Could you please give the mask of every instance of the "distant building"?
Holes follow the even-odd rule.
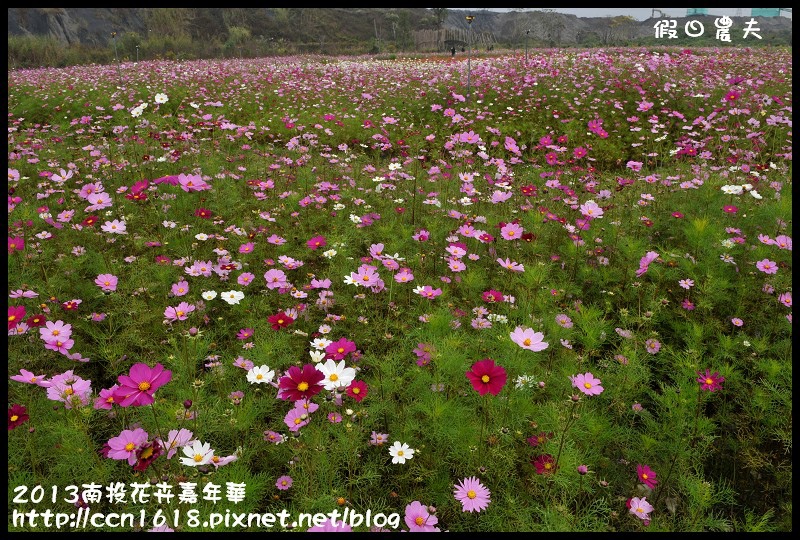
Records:
[[[686,16],[689,17],[691,16],[708,15],[708,8],[687,8]]]

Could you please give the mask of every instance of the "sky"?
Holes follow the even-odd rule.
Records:
[[[531,11],[543,9],[552,9],[560,13],[572,14],[581,17],[597,17],[625,15],[629,15],[638,20],[645,20],[651,17],[652,8],[532,8]],[[716,16],[724,16],[722,15],[734,16],[738,15],[745,16],[750,16],[750,8],[708,8],[709,15]],[[686,15],[686,8],[658,8],[668,17],[682,17]],[[479,9],[487,9],[491,11],[498,11],[505,12],[517,10],[522,10],[522,8],[476,8]],[[782,16],[791,18],[791,13],[782,12]],[[477,9],[475,8],[453,8],[456,9]]]

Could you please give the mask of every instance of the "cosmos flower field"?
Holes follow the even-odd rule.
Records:
[[[145,515],[128,528],[107,522],[84,530],[623,531],[789,531],[792,523],[792,56],[787,49],[626,49],[536,50],[527,61],[519,54],[477,58],[467,59],[435,56],[396,59],[305,57],[178,62],[163,61],[8,72],[8,370],[9,530],[57,530],[11,519],[12,510]],[[210,515],[278,513],[344,512],[399,517],[392,523],[210,523]]]

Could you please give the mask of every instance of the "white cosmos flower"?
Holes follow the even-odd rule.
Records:
[[[329,339],[323,338],[316,338],[310,342],[311,346],[317,350],[323,350],[333,342]]]
[[[193,444],[185,446],[181,449],[186,457],[181,457],[180,460],[184,465],[193,466],[205,465],[211,462],[214,453],[210,446],[210,443],[203,443],[196,439]]]
[[[210,291],[205,291],[201,294],[202,298],[208,301],[212,300],[217,297],[217,292],[212,290]]]
[[[391,447],[389,447],[389,452],[392,457],[392,464],[404,464],[408,459],[412,459],[415,452],[415,450],[409,447],[408,444],[395,441]]]
[[[260,366],[255,366],[247,371],[247,381],[253,384],[268,383],[272,381],[275,375],[275,371],[270,369],[267,365],[262,365]]]
[[[312,360],[315,364],[320,362],[325,358],[326,354],[324,351],[313,350],[309,353],[310,355]]]
[[[237,304],[244,298],[244,293],[240,291],[230,290],[232,291],[221,292],[221,299],[232,305]]]
[[[355,378],[356,372],[354,368],[349,368],[345,367],[345,360],[341,360],[338,364],[332,359],[328,359],[325,363],[316,365],[316,369],[320,371],[324,374],[325,378],[322,382],[325,389],[330,391],[339,388],[347,387]]]
[[[154,99],[155,103],[162,104],[166,103],[169,99],[167,95],[163,93],[159,93],[155,95]]]
[[[200,241],[204,241],[208,239],[209,238],[207,234],[203,233],[199,233],[195,235],[195,238]]]
[[[334,249],[330,249],[322,253],[325,258],[330,259],[334,257],[337,253],[338,252]]]
[[[343,281],[345,285],[359,285],[358,283],[354,281],[350,275],[346,276],[345,277]]]

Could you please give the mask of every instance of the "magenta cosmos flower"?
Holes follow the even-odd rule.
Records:
[[[457,500],[462,503],[462,512],[479,512],[485,509],[490,504],[490,491],[475,477],[463,478],[459,483],[455,485],[454,495]]]
[[[512,341],[524,349],[530,350],[536,352],[542,351],[548,348],[549,344],[543,341],[544,336],[542,332],[535,332],[533,329],[520,327],[518,326],[510,335]]]
[[[711,373],[709,369],[706,369],[705,373],[698,371],[699,378],[697,380],[701,385],[701,389],[713,392],[722,389],[721,383],[726,379],[717,372]]]
[[[120,386],[113,395],[121,407],[149,405],[154,402],[153,394],[159,388],[171,380],[171,371],[164,369],[163,365],[159,363],[152,368],[143,363],[137,363],[131,367],[130,375],[119,375],[118,380]]]
[[[405,507],[405,523],[409,528],[409,532],[440,532],[439,528],[434,526],[438,523],[438,518],[430,514],[427,506],[423,505],[418,501],[414,501]]]
[[[327,244],[326,240],[324,236],[314,236],[307,241],[307,245],[310,249],[315,250],[321,247],[325,247]]]
[[[579,389],[580,391],[589,396],[598,395],[604,391],[604,389],[601,385],[601,381],[593,376],[591,372],[577,375],[571,378],[573,386]]]
[[[647,465],[637,464],[636,468],[638,477],[640,481],[646,485],[649,489],[654,489],[658,482],[656,479],[657,474]]]
[[[507,381],[507,374],[505,369],[501,366],[495,364],[494,360],[489,358],[476,362],[465,374],[472,384],[473,388],[482,396],[489,392],[493,395],[498,395]]]

